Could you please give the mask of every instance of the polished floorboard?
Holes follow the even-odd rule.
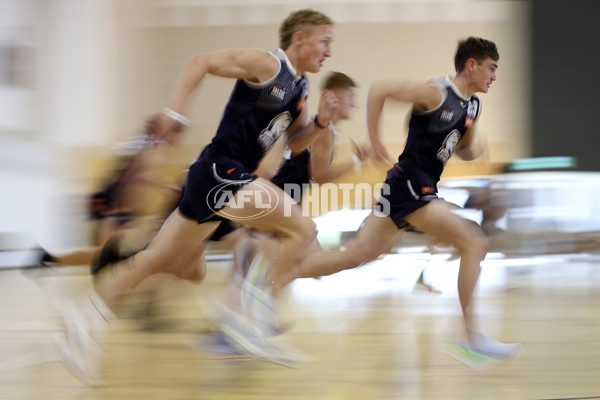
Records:
[[[282,305],[282,314],[291,327],[283,337],[308,358],[294,369],[226,352],[211,322],[210,298],[221,295],[231,266],[228,260],[210,262],[207,282],[197,287],[171,279],[158,278],[141,287],[120,310],[122,318],[108,337],[103,371],[109,385],[100,389],[88,388],[72,377],[63,367],[54,353],[52,337],[58,330],[52,307],[54,296],[74,296],[90,284],[85,267],[0,269],[0,400],[34,399],[55,400],[109,399],[114,400],[145,399],[185,400],[200,399],[321,399],[326,400],[373,399],[600,399],[600,254],[590,253],[509,258],[493,254],[485,261],[478,293],[478,311],[481,325],[488,334],[502,341],[522,341],[526,348],[519,359],[483,372],[473,372],[439,350],[443,342],[462,338],[460,310],[455,286],[458,263],[446,254],[432,255],[417,251],[386,256],[362,268],[317,280],[298,280],[290,288]],[[436,290],[430,291],[414,285],[423,269],[425,280]]]

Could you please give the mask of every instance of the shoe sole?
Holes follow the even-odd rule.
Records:
[[[63,329],[62,333],[60,333],[54,336],[54,346],[58,354],[58,357],[63,366],[77,379],[84,384],[93,387],[102,387],[106,386],[106,382],[101,379],[90,377],[76,360],[72,350],[71,340],[69,340],[69,331],[74,331],[77,329],[73,326],[75,322],[70,321],[70,318],[66,316],[64,310],[69,307],[63,302],[60,306],[61,312],[59,316],[59,319]]]
[[[61,337],[54,337],[54,348],[58,355],[58,359],[68,372],[78,380],[85,385],[98,388],[107,386],[106,382],[90,378],[74,359],[67,339],[61,335]]]
[[[244,352],[224,334],[219,334],[214,337],[206,341],[205,335],[197,334],[188,334],[184,340],[184,342],[195,350],[204,355],[208,359],[214,360],[227,359],[247,359],[251,357],[245,352]]]
[[[242,349],[246,353],[250,356],[284,366],[291,367],[296,366],[296,362],[292,359],[282,354],[270,343],[265,339],[259,337],[245,327],[246,324],[241,320],[244,316],[238,316],[232,311],[227,310],[226,307],[217,303],[212,304],[220,317],[215,320],[218,329]]]
[[[509,358],[499,358],[485,355],[468,350],[456,343],[446,343],[442,345],[442,351],[446,354],[457,360],[470,369],[476,371],[484,371],[495,367],[500,364],[510,361],[519,355]]]

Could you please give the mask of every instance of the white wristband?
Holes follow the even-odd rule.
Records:
[[[362,163],[358,156],[355,154],[353,154],[352,157],[354,164],[354,171],[356,172],[360,172],[361,170]]]
[[[163,113],[170,118],[176,121],[177,121],[183,125],[188,126],[190,125],[190,121],[188,118],[181,114],[169,108],[163,108]]]

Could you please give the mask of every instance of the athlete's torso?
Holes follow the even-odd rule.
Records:
[[[281,66],[279,72],[267,82],[258,84],[242,80],[237,80],[226,107],[215,137],[203,152],[201,158],[208,161],[213,161],[225,157],[238,161],[250,171],[254,170],[259,162],[275,142],[299,115],[308,95],[308,81],[305,75],[296,76],[296,72],[282,50],[279,49],[273,53],[278,58]]]
[[[403,171],[409,175],[416,175],[420,178],[429,178],[434,188],[439,180],[445,166],[457,145],[473,121],[478,117],[480,109],[480,100],[475,94],[470,98],[463,97],[450,79],[450,77],[434,80],[432,84],[437,85],[443,92],[443,101],[436,109],[423,113],[412,112],[409,124],[409,129],[406,147],[398,159],[398,164]]]

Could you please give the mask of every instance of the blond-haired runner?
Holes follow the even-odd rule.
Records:
[[[192,94],[206,75],[237,79],[214,138],[190,168],[178,208],[172,212],[148,248],[104,271],[95,281],[94,288],[74,302],[62,301],[61,313],[65,335],[58,343],[64,363],[72,373],[86,383],[96,386],[105,384],[98,368],[103,357],[102,334],[116,318],[112,311],[125,294],[149,276],[159,273],[169,273],[185,279],[200,282],[207,271],[203,253],[206,241],[223,219],[229,219],[253,228],[276,233],[284,246],[273,270],[280,271],[294,266],[300,250],[316,237],[316,228],[312,220],[302,215],[299,205],[291,208],[292,218],[285,217],[283,203],[287,195],[273,183],[252,174],[261,159],[280,135],[287,135],[289,148],[298,152],[310,145],[317,136],[325,131],[328,123],[337,112],[338,102],[333,93],[325,92],[321,96],[316,114],[309,118],[306,102],[309,90],[306,73],[318,73],[330,54],[333,38],[333,21],[321,12],[305,9],[292,12],[280,25],[280,48],[273,52],[260,49],[228,49],[193,57],[185,67],[158,122],[157,135],[159,139],[189,123],[187,116]]]

